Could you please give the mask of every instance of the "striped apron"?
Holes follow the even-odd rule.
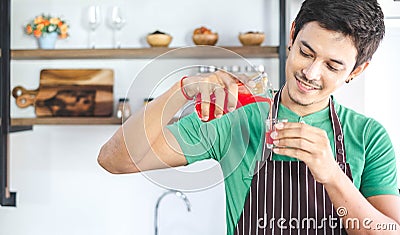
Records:
[[[322,184],[316,182],[307,166],[304,162],[296,161],[276,161],[272,160],[272,151],[266,147],[264,142],[263,156],[261,160],[256,162],[255,171],[242,213],[238,221],[235,231],[235,235],[294,234],[346,234],[346,233],[329,197]],[[336,159],[340,167],[348,177],[352,180],[350,168],[346,160],[343,135],[341,125],[333,104],[332,99],[329,102],[331,120],[335,137]],[[272,111],[275,118],[277,116],[281,93],[281,89],[275,97]]]

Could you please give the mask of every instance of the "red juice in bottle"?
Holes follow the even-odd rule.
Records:
[[[260,96],[253,95],[244,85],[243,83],[239,82],[238,83],[238,101],[236,107],[236,109],[246,105],[251,104],[257,102],[268,102],[271,107],[272,101],[270,98],[267,98]],[[209,118],[207,121],[211,121],[211,120],[215,119],[215,96],[213,93],[210,97],[210,101]],[[195,104],[195,108],[199,118],[202,118],[201,109],[201,93],[196,96]],[[223,114],[225,114],[229,112],[227,108],[227,96],[225,96],[225,104],[223,112]],[[224,91],[227,93],[227,90]]]

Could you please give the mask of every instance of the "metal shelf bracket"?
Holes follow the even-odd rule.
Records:
[[[0,69],[0,106],[1,104],[0,113],[0,145],[1,143],[0,155],[0,206],[16,206],[16,192],[10,192],[9,185],[9,153],[8,149],[9,145],[10,121],[10,17],[11,7],[10,0],[4,0],[0,2],[0,30],[2,37],[0,37],[1,58]]]

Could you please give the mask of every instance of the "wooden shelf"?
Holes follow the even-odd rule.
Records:
[[[11,118],[11,126],[22,126],[43,125],[120,125],[122,122],[122,120],[114,117],[44,117],[40,118]]]
[[[184,50],[175,50],[178,48],[167,48],[163,47],[145,48],[117,49],[79,49],[45,50],[11,50],[11,59],[16,60],[47,60],[70,59],[149,59],[154,58],[164,53],[171,52],[162,58],[238,58],[238,54],[246,58],[279,58],[278,47],[256,46],[242,46],[238,47],[215,47],[189,47]],[[120,125],[123,121],[114,117],[43,117],[39,118],[11,118],[11,126],[17,128],[26,126],[41,125]],[[224,48],[235,53],[226,52],[222,49]]]
[[[215,50],[208,47],[209,49],[204,50],[197,47],[188,47],[184,50],[175,50],[179,48],[167,48],[163,47],[145,48],[117,49],[78,49],[34,50],[11,50],[11,59],[16,60],[43,60],[66,59],[149,59],[154,58],[166,52],[172,52],[162,57],[165,58],[232,58],[237,57],[236,53],[246,58],[279,58],[278,47],[260,46],[241,46],[239,47],[220,47],[231,51],[235,53],[229,53],[223,52],[219,47],[215,47]]]

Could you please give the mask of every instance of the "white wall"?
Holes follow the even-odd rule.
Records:
[[[12,0],[12,6],[13,10],[12,47],[16,49],[21,48],[36,48],[36,41],[23,33],[22,27],[36,15],[43,13],[61,16],[69,22],[71,38],[57,43],[57,48],[88,48],[88,29],[85,23],[87,15],[87,7],[92,4],[100,5],[103,18],[102,22],[95,35],[100,36],[96,40],[99,48],[112,48],[112,30],[108,27],[109,11],[112,6],[119,6],[123,8],[127,22],[121,33],[123,37],[122,47],[131,47],[148,46],[145,41],[145,36],[157,29],[169,33],[174,37],[170,47],[193,45],[191,41],[191,34],[195,28],[203,25],[209,27],[221,35],[218,45],[240,45],[237,37],[239,32],[251,30],[267,30],[266,44],[277,43],[278,35],[274,35],[278,27],[278,18],[271,13],[276,12],[278,1],[271,1],[255,0],[250,3],[245,1],[235,0],[228,3],[222,0],[188,1],[184,2],[174,1],[126,1],[120,0],[111,2],[106,0],[88,1],[81,1],[77,0],[63,1],[40,0],[35,2],[35,6],[29,7],[25,4],[29,1],[21,0]],[[274,30],[272,34],[270,29]]]
[[[17,208],[1,208],[0,217],[0,234],[4,235],[23,234],[153,234],[153,211],[158,196],[165,191],[140,174],[122,175],[111,175],[96,165],[96,156],[99,146],[111,135],[116,127],[110,126],[102,126],[86,127],[68,126],[66,127],[36,127],[33,132],[13,134],[11,140],[11,152],[12,160],[11,169],[12,189],[18,192]],[[196,193],[187,193],[192,205],[192,212],[187,213],[183,201],[172,195],[164,198],[160,207],[160,234],[188,234],[192,229],[200,234],[223,234],[224,207],[223,188],[219,184],[217,187]],[[171,233],[165,231],[174,231]]]
[[[166,190],[148,179],[149,175],[136,174],[126,175],[111,175],[99,167],[96,160],[100,147],[119,126],[35,126],[33,131],[10,134],[11,174],[11,190],[17,192],[17,208],[0,208],[0,235],[51,234],[93,234],[100,235],[119,234],[152,234],[154,208],[157,198]],[[194,28],[204,25],[219,33],[220,39],[217,45],[228,46],[240,46],[237,36],[239,32],[254,30],[267,32],[265,45],[278,45],[278,1],[255,0],[251,2],[238,0],[228,1],[217,0],[187,1],[118,1],[38,0],[33,4],[27,0],[12,0],[11,45],[12,49],[36,49],[37,45],[35,38],[23,34],[23,26],[35,16],[43,13],[63,16],[70,25],[70,37],[65,40],[59,40],[56,45],[57,49],[88,48],[88,30],[84,24],[86,8],[91,4],[101,5],[104,19],[96,33],[96,48],[112,48],[112,32],[105,22],[109,8],[115,5],[123,6],[128,22],[121,32],[123,48],[148,47],[144,39],[146,34],[158,29],[169,33],[174,37],[170,47],[193,45],[190,37]],[[186,212],[183,202],[171,194],[163,200],[160,209],[161,226],[159,234],[225,234],[225,208],[224,189],[221,183],[221,172],[214,162],[207,161],[179,170],[184,172],[205,169],[213,169],[195,177],[177,179],[176,171],[152,172],[151,176],[164,180],[170,186],[182,179],[193,188],[203,188],[210,184],[215,186],[195,191],[185,191],[192,204],[192,212]],[[124,97],[136,76],[150,60],[122,60],[69,60],[11,61],[11,88],[21,85],[29,89],[36,89],[39,85],[39,71],[45,68],[113,68],[115,73],[114,98]],[[266,69],[277,86],[278,71],[276,59],[269,60],[253,59],[251,63],[267,65]],[[11,112],[12,117],[34,117],[34,107],[23,109],[17,108],[12,97]],[[151,90],[159,77],[156,70],[146,83],[135,83],[135,87]],[[246,64],[238,60],[213,60],[207,62],[217,65],[227,65]],[[143,97],[138,97],[132,102],[134,111],[141,106]],[[181,60],[165,60],[165,67],[181,64]],[[195,65],[204,61],[192,60]]]
[[[400,76],[398,72],[398,54],[400,51],[400,2],[398,2],[398,15],[397,19],[393,18],[385,20],[386,28],[386,35],[380,48],[374,57],[374,61],[366,72],[365,93],[365,113],[368,115],[373,117],[384,125],[390,136],[397,155],[397,169],[400,170],[400,124],[398,120],[398,99],[397,95],[399,91],[400,81]],[[400,189],[400,180],[398,180],[399,186]]]

